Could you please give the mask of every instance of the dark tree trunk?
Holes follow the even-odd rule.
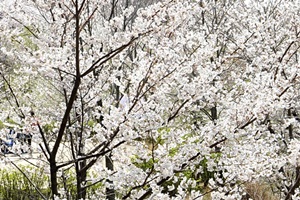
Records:
[[[86,170],[82,170],[86,165],[86,161],[84,160],[85,161],[76,162],[76,167],[77,183],[77,199],[85,199],[86,197],[86,187],[82,185],[85,183],[87,177]]]
[[[109,200],[115,200],[115,192],[114,188],[108,187],[106,189],[106,199]],[[111,154],[110,154],[106,156],[105,157],[105,162],[106,168],[112,171],[113,170],[114,170],[113,162],[112,162],[111,158]],[[113,185],[113,182],[111,180],[107,180],[107,182],[111,185]]]
[[[59,195],[58,191],[57,174],[57,168],[56,164],[55,157],[52,157],[51,155],[50,160],[50,175],[51,183],[52,199],[54,200],[54,196],[57,195]]]

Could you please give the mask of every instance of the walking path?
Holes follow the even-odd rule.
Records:
[[[14,164],[19,165],[17,166],[26,165],[41,166],[44,164],[48,163],[38,143],[32,142],[32,146],[31,147],[33,151],[32,153],[5,153],[0,153],[0,166],[1,168],[8,167],[12,166]],[[61,144],[61,145],[58,152],[56,160],[62,163],[68,161],[72,160],[72,156],[70,148],[70,144],[71,143],[67,142],[63,144]],[[53,143],[49,143],[50,147],[54,145]]]
[[[41,151],[38,151],[38,144],[32,142],[33,152],[29,153],[23,153],[19,154],[13,153],[0,153],[0,167],[3,168],[8,167],[12,167],[14,164],[20,166],[30,165],[37,166],[37,167],[46,162],[45,157],[43,156]]]

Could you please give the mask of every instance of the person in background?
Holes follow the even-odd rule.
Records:
[[[38,121],[36,117],[34,112],[32,111],[30,111],[30,116],[27,120],[27,126],[26,126],[24,134],[25,140],[28,144],[30,146],[31,146],[32,138],[33,134],[37,132],[38,130]]]

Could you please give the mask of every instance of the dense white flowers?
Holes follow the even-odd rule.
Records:
[[[122,198],[177,199],[191,198],[200,199],[209,193],[213,199],[240,199],[245,192],[243,183],[260,182],[288,189],[277,191],[277,195],[292,196],[296,199],[299,192],[292,185],[298,185],[300,149],[299,138],[299,46],[299,1],[260,1],[256,0],[226,1],[163,0],[159,1],[120,1],[118,5],[107,1],[54,1],[50,2],[22,0],[16,1],[3,0],[0,4],[0,26],[1,106],[0,121],[6,121],[8,117],[21,126],[25,126],[24,114],[34,109],[41,120],[41,126],[47,137],[44,142],[57,139],[64,122],[63,141],[67,141],[67,147],[73,154],[68,162],[55,160],[69,167],[85,156],[91,156],[86,159],[90,178],[95,182],[99,181],[114,189]],[[107,170],[103,165],[103,160],[108,157],[114,162],[114,168]],[[74,2],[84,3],[77,19]],[[97,192],[104,197],[104,189]],[[76,36],[76,20],[79,25]]]

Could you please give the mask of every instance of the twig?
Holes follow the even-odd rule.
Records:
[[[30,183],[31,184],[32,184],[41,197],[45,200],[47,200],[47,199],[37,187],[25,173],[13,162],[11,160],[11,164],[19,170],[25,177]]]

